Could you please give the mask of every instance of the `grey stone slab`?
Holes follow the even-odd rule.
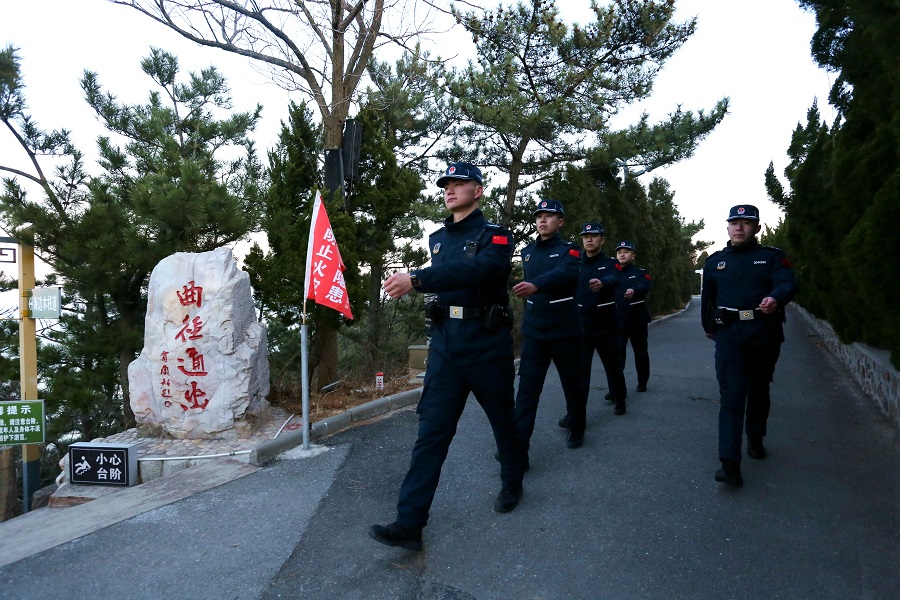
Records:
[[[279,460],[262,469],[241,465],[254,471],[240,479],[145,512],[88,535],[0,568],[0,595],[1,599],[92,598],[140,599],[255,598],[297,546],[347,454],[347,446],[339,446],[305,459]]]
[[[201,465],[174,475],[129,488],[104,488],[108,493],[86,503],[64,508],[47,508],[31,512],[6,522],[0,523],[0,566],[7,565],[44,551],[62,543],[73,540],[148,511],[212,488],[254,472],[259,468],[231,460],[222,460]]]

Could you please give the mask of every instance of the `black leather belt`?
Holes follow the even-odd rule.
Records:
[[[725,307],[715,307],[710,309],[710,313],[717,324],[722,325],[738,321],[744,321],[753,320],[770,316],[763,313],[760,308],[748,309],[740,309]]]
[[[444,307],[441,307],[441,313],[445,318],[458,319],[478,319],[483,318],[486,314],[486,309],[479,307],[448,306]]]

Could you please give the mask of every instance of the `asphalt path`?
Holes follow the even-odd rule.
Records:
[[[517,599],[802,599],[897,599],[900,581],[900,443],[898,435],[798,317],[791,318],[774,381],[766,460],[744,459],[745,487],[735,490],[716,483],[718,394],[713,365],[714,344],[701,334],[696,298],[687,311],[650,327],[651,376],[647,393],[637,393],[633,364],[625,371],[629,384],[628,414],[614,417],[598,357],[595,361],[584,447],[567,450],[564,431],[555,424],[565,409],[558,378],[551,372],[541,400],[522,500],[516,511],[499,515],[491,509],[500,484],[494,442],[485,416],[471,397],[444,467],[420,554],[380,545],[366,536],[367,525],[393,521],[396,499],[416,433],[415,410],[406,408],[320,440],[322,451],[309,457],[292,450],[258,472],[137,516],[0,568],[0,598],[258,598],[460,600]]]

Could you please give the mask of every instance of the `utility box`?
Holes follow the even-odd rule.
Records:
[[[421,383],[424,379],[424,375],[427,365],[429,345],[414,345],[408,346],[409,359],[408,360],[410,383]]]
[[[409,355],[409,360],[408,365],[411,370],[420,371],[424,371],[427,365],[428,351],[428,345],[412,345],[408,347]]]

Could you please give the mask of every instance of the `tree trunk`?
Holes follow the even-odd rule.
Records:
[[[136,420],[130,404],[130,390],[128,376],[128,367],[135,358],[134,351],[126,347],[119,347],[119,376],[123,402],[123,425],[125,430],[136,427]],[[120,326],[122,330],[123,340],[131,340],[132,336],[128,335],[135,330],[140,317],[135,313],[134,304],[128,304],[120,307]]]
[[[14,447],[10,446],[2,446],[0,449],[0,522],[8,520],[20,514],[18,500],[18,486],[15,466],[16,466]]]
[[[120,384],[122,388],[123,408],[123,425],[125,430],[136,427],[136,420],[132,409],[130,405],[130,393],[128,377],[128,368],[130,364],[134,359],[133,353],[125,349],[119,351],[120,373]]]
[[[507,188],[505,211],[502,224],[506,227],[510,227],[515,213],[515,207],[517,192],[519,188],[519,180],[524,163],[523,158],[526,147],[530,138],[522,139],[517,149],[512,152],[509,174],[509,180]]]
[[[320,390],[330,384],[338,381],[339,377],[337,366],[337,332],[333,329],[322,327],[317,333],[319,348],[320,361],[318,366],[317,377],[317,390]]]
[[[368,312],[369,327],[366,342],[366,351],[371,367],[377,370],[378,350],[380,339],[382,308],[381,300],[382,290],[382,277],[384,266],[383,257],[379,257],[371,262],[370,267],[369,301]]]

